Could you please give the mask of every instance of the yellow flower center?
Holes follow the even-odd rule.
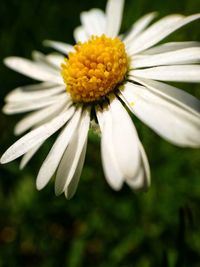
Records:
[[[66,89],[70,94],[74,102],[88,102],[97,101],[115,89],[117,85],[123,81],[125,76],[128,69],[128,61],[127,56],[124,45],[119,38],[109,38],[104,35],[100,37],[93,36],[91,39],[84,43],[79,43],[74,46],[75,52],[71,52],[65,60],[65,61],[61,66],[62,70],[61,71],[64,81],[66,84]]]

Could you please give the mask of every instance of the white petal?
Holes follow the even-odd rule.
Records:
[[[34,50],[32,53],[33,62],[39,66],[43,68],[47,71],[54,74],[55,75],[60,75],[60,73],[56,66],[55,65],[48,61],[48,60],[45,54],[42,53],[38,51]]]
[[[89,37],[89,36],[86,32],[83,26],[77,26],[79,27],[75,28],[74,33],[74,38],[76,42],[76,43],[81,42],[82,42],[82,43],[87,41]]]
[[[106,8],[106,14],[107,20],[106,31],[106,35],[110,37],[116,37],[118,34],[121,26],[122,16],[123,14],[124,0],[108,0]]]
[[[127,83],[124,90],[123,89],[122,94],[125,99],[128,106],[133,113],[157,133],[164,138],[170,142],[177,145],[181,146],[185,146],[196,147],[200,146],[200,122],[199,117],[187,111],[179,106],[156,94],[144,87],[136,85],[131,83]]]
[[[99,9],[91,9],[90,11],[84,12],[81,13],[81,22],[84,27],[84,28],[88,35],[94,35],[99,36],[105,33],[106,20],[105,15],[103,11]]]
[[[39,100],[28,101],[24,102],[8,103],[3,107],[3,112],[6,114],[13,114],[25,112],[36,110],[50,105],[54,104],[58,102],[63,101],[68,99],[66,93],[64,93],[56,96],[52,96],[48,98],[47,99],[43,98]]]
[[[138,53],[154,45],[178,29],[191,22],[200,18],[200,14],[197,14],[186,17],[184,17],[180,15],[172,15],[165,17],[152,25],[134,40],[132,41],[131,46],[129,50],[129,53],[134,54]]]
[[[47,89],[43,87],[41,90],[27,90],[22,87],[17,88],[12,91],[7,95],[5,100],[8,102],[14,102],[12,103],[19,102],[24,102],[32,100],[38,100],[42,98],[47,98],[51,96],[56,95],[64,91],[65,90],[65,86],[63,85],[58,85],[60,86],[55,85],[52,87],[48,87]]]
[[[31,149],[26,153],[24,154],[20,163],[20,169],[23,169],[35,154],[43,144],[46,141],[44,140],[38,144]],[[50,109],[47,116],[45,117],[41,115],[39,120],[35,123],[35,129],[45,123],[52,119],[56,116],[56,113],[52,113]],[[61,110],[63,106],[60,102],[59,104],[59,108],[57,105],[57,110]],[[25,117],[24,124],[26,119]],[[17,129],[17,130],[21,130],[19,129]],[[27,118],[28,120],[28,115]],[[56,110],[54,111],[56,112]],[[39,115],[38,113],[37,115]],[[15,130],[16,132],[16,128]]]
[[[19,87],[16,88],[11,91],[6,95],[5,100],[7,102],[16,102],[14,101],[15,99],[15,94],[18,94],[19,91],[26,92],[41,91],[54,87],[55,87],[55,84],[53,84],[49,82],[43,82],[41,83],[40,83],[28,85],[23,86]]]
[[[63,156],[59,166],[58,169],[55,182],[55,191],[56,195],[58,195],[62,193],[68,187],[72,180],[76,171],[82,151],[83,151],[84,145],[87,139],[90,121],[90,111],[86,109],[83,112],[80,124],[79,123],[78,129],[74,134]]]
[[[158,54],[162,53],[169,52],[181,49],[195,47],[200,47],[200,42],[192,41],[188,41],[186,42],[170,42],[162,44],[146,50],[140,53],[142,55],[151,55]]]
[[[53,72],[56,75],[60,77],[61,67],[61,63],[64,62],[64,55],[58,54],[50,54],[46,55],[42,53],[37,51],[33,51],[32,53],[32,57],[34,61],[47,71],[51,73]]]
[[[27,153],[24,154],[20,163],[20,170],[22,170],[32,158],[39,149],[43,144],[45,141],[42,142],[38,144],[27,152]]]
[[[139,139],[138,138],[137,132],[132,122],[132,121],[127,112],[122,105],[117,99],[113,99],[110,103],[110,109],[103,113],[105,116],[110,116],[111,120],[112,130],[112,136],[113,140],[112,143],[114,148],[117,161],[120,169],[125,179],[132,179],[136,175],[141,163],[140,154],[138,143]],[[105,122],[106,124],[106,119]]]
[[[114,148],[112,142],[112,121],[110,121],[110,117],[108,116],[103,115],[104,110],[103,112],[100,108],[96,108],[96,112],[101,131],[101,153],[102,161],[105,177],[109,185],[115,190],[120,190],[123,184],[125,178],[124,177],[122,172],[120,171],[116,157],[118,156],[115,153]]]
[[[137,175],[132,179],[126,180],[126,183],[135,191],[147,190],[150,185],[151,181],[150,174],[150,169],[147,157],[144,149],[141,143],[139,141],[139,145],[141,156],[141,166],[138,171]]]
[[[132,70],[130,71],[130,75],[137,77],[139,77],[149,79],[153,79],[162,81],[166,81],[187,82],[200,82],[200,66],[194,65],[178,65],[174,66],[162,66],[139,70]]]
[[[5,152],[1,158],[1,163],[6,163],[11,161],[19,157],[35,146],[39,143],[45,140],[49,137],[59,129],[70,119],[73,114],[76,108],[72,107],[71,108],[61,114],[49,122],[28,133],[16,142]]]
[[[142,166],[141,165],[141,169],[140,167],[137,173],[134,177],[134,179],[130,179],[125,182],[135,191],[139,191],[147,189],[146,188],[146,186],[144,186],[144,170]]]
[[[40,190],[46,186],[46,185],[54,174],[60,162],[65,150],[69,143],[77,127],[81,114],[81,109],[78,109],[67,125],[65,127],[56,140],[49,153],[42,165],[40,169],[38,174],[36,183],[38,191],[39,190]]]
[[[43,43],[45,46],[53,48],[58,51],[64,54],[67,54],[74,51],[74,49],[72,45],[65,43],[57,41],[47,40],[46,39]]]
[[[49,81],[53,83],[63,84],[63,80],[62,80],[61,76],[55,74],[52,68],[52,72],[49,71],[45,68],[35,62],[23,58],[15,57],[9,57],[4,60],[5,65],[10,68],[20,73],[37,80],[42,81]]]
[[[134,68],[140,68],[156,66],[163,65],[173,65],[186,64],[190,64],[199,63],[200,61],[200,47],[195,47],[191,48],[188,48],[182,49],[175,51],[169,52],[153,55],[135,56],[131,67]]]
[[[59,164],[56,176],[55,183],[55,193],[57,196],[63,193],[64,192],[67,179],[66,175],[69,173],[72,166],[73,158],[74,160],[75,156],[78,146],[79,138],[78,131],[75,131],[65,151],[61,161]],[[77,166],[73,167],[73,172],[72,177],[73,177],[76,167]],[[84,143],[81,144],[84,145]]]
[[[65,192],[65,196],[67,199],[71,199],[75,193],[77,188],[81,173],[82,173],[82,171],[85,159],[87,144],[87,139],[85,143],[79,159],[79,161],[76,168],[74,175],[71,181],[67,187],[66,186]]]
[[[146,188],[150,186],[151,182],[151,179],[150,168],[147,156],[143,146],[141,142],[139,142],[139,146],[141,155],[142,163],[144,171],[144,179],[146,187]]]
[[[149,24],[155,17],[157,14],[156,12],[152,12],[152,13],[147,14],[134,23],[127,35],[124,39],[124,43],[127,45],[145,29]]]
[[[53,65],[58,69],[60,70],[61,69],[61,65],[64,61],[64,56],[57,54],[55,54],[51,53],[53,54],[48,54],[46,57],[48,61],[49,62]]]
[[[20,90],[24,92],[28,92],[44,90],[49,89],[56,86],[54,85],[56,84],[53,84],[49,82],[44,82],[40,83],[34,84],[22,86],[15,89],[14,89],[6,95],[5,100],[6,102],[13,101],[9,99],[12,99],[12,97],[14,102],[14,100],[16,91],[17,93],[19,89]]]
[[[14,131],[16,135],[19,135],[23,133],[29,129],[37,125],[41,122],[47,119],[49,119],[49,120],[57,115],[59,111],[61,111],[67,103],[66,104],[66,100],[62,101],[59,101],[59,103],[54,104],[46,108],[44,108],[41,110],[31,113],[26,116],[16,124],[15,129]]]
[[[200,100],[188,93],[187,92],[172,86],[168,85],[164,83],[152,80],[139,78],[137,78],[133,80],[143,85],[156,94],[160,95],[160,97],[164,98],[173,103],[176,105],[180,106],[181,108],[185,109],[189,112],[191,112],[197,116],[200,117]]]

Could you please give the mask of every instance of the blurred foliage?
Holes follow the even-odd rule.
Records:
[[[83,266],[118,267],[200,267],[200,187],[199,150],[183,149],[175,147],[163,140],[135,118],[133,118],[149,158],[152,171],[152,186],[147,193],[134,193],[126,186],[119,192],[112,191],[106,183],[101,166],[99,139],[91,133],[87,153],[85,165],[77,193],[73,199],[68,202],[63,196],[55,198],[53,185],[53,181],[41,192],[37,192],[35,188],[35,177],[52,141],[47,142],[30,163],[22,172],[18,170],[18,160],[6,165],[1,166],[0,179],[0,267],[30,267],[34,266],[47,267],[79,267]],[[79,12],[95,7],[105,8],[106,0],[96,0],[75,1],[59,0],[55,1],[49,0],[0,0],[0,47],[1,59],[10,55],[30,57],[32,50],[37,49],[47,53],[52,50],[42,47],[42,40],[50,39],[73,42],[73,28],[80,24]],[[173,13],[191,14],[197,12],[200,8],[199,0],[165,1],[157,0],[153,1],[145,0],[127,0],[125,8],[122,30],[127,30],[134,21],[145,13],[157,10],[161,16]],[[4,97],[11,89],[20,85],[31,83],[30,79],[8,70],[0,63],[0,74],[1,84],[0,97],[2,106]],[[16,140],[12,133],[14,125],[21,116],[8,117],[1,114],[0,119],[1,143],[1,153]],[[200,40],[199,22],[194,22],[170,36],[167,40]],[[200,85],[178,85],[200,98]]]

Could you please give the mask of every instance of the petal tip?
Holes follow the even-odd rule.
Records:
[[[56,196],[60,196],[63,192],[63,189],[60,188],[60,186],[56,186],[56,183],[55,185],[55,190],[54,188],[55,194]]]
[[[19,168],[19,170],[23,170],[26,164],[23,162],[21,162]]]
[[[10,57],[4,58],[3,61],[4,65],[6,65],[8,67],[12,66],[14,62],[15,65],[15,59],[16,61],[17,57],[11,56]]]
[[[44,45],[42,46],[48,46],[52,43],[51,42],[50,40],[43,40],[42,44]]]
[[[4,153],[0,159],[0,164],[5,164],[9,162],[9,161],[6,156],[6,153]]]
[[[46,185],[42,185],[44,184],[37,178],[36,183],[36,187],[38,191],[42,190],[45,186]]]

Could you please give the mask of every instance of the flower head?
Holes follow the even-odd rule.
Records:
[[[200,82],[200,49],[199,42],[176,42],[156,45],[174,31],[191,22],[200,18],[200,14],[185,17],[181,15],[171,15],[149,25],[155,17],[155,13],[147,14],[135,23],[127,34],[119,36],[124,0],[108,0],[105,13],[97,8],[80,14],[82,25],[75,29],[74,36],[77,43],[75,46],[55,41],[46,41],[46,44],[62,53],[45,55],[38,52],[33,52],[33,61],[15,57],[5,58],[5,65],[42,83],[26,86],[15,89],[6,97],[6,104],[3,109],[6,114],[12,114],[32,111],[15,126],[15,134],[21,134],[30,130],[7,150],[1,158],[1,163],[5,163],[22,156],[21,169],[25,166],[47,138],[60,129],[62,129],[41,167],[37,179],[37,188],[42,189],[56,172],[55,191],[57,195],[65,192],[66,198],[71,198],[76,190],[83,166],[86,152],[88,131],[92,120],[99,125],[101,136],[101,154],[106,180],[113,189],[119,190],[125,181],[133,190],[146,190],[150,183],[150,173],[147,157],[140,141],[135,127],[126,109],[128,109],[157,133],[170,142],[179,146],[200,147],[200,101],[189,94],[162,81]]]

